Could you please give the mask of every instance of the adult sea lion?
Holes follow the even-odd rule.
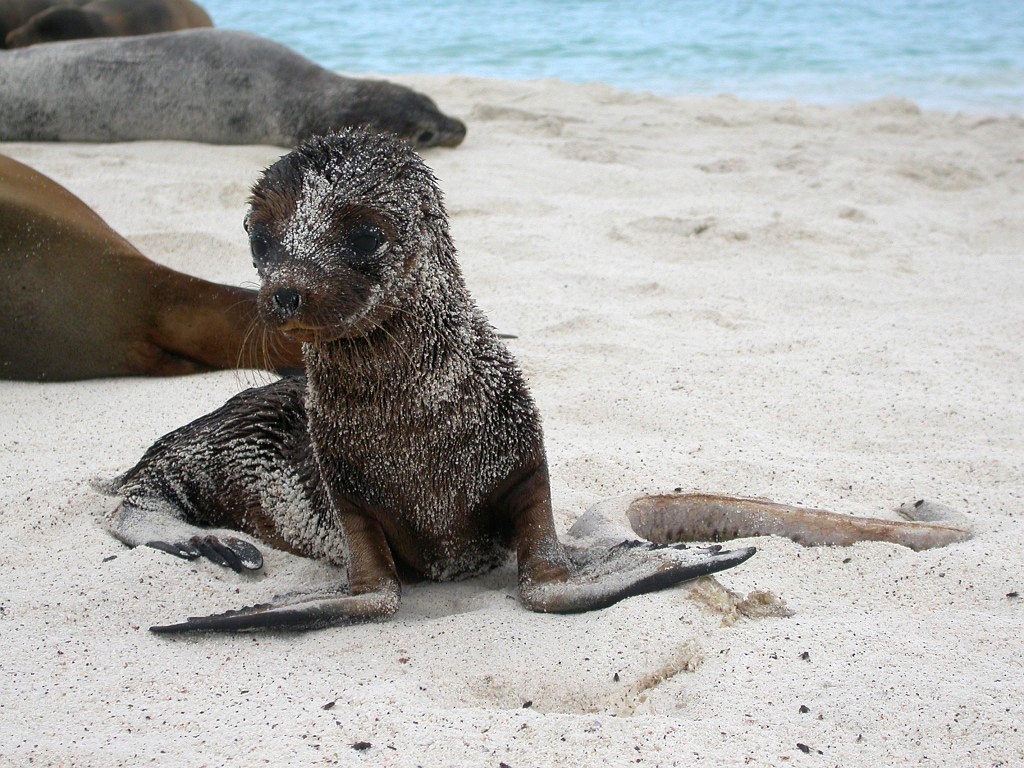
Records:
[[[205,10],[190,0],[90,0],[83,2],[54,2],[29,17],[19,26],[8,31],[5,40],[7,48],[17,48],[42,43],[88,38],[152,34],[199,27],[212,27],[212,22]]]
[[[59,4],[71,5],[75,0],[68,0],[64,3],[53,0],[0,0],[0,50],[6,47],[5,38],[10,31],[21,26],[33,16],[42,11]]]
[[[0,155],[0,290],[5,298],[0,307],[0,379],[65,380],[127,375],[172,375],[244,366],[282,368],[301,367],[301,354],[297,341],[266,334],[263,324],[257,322],[256,292],[190,277],[152,262],[106,224],[92,209],[55,181],[8,157]]]
[[[283,46],[251,34],[219,29],[196,29],[170,33],[101,40],[81,40],[0,52],[0,140],[69,141],[189,140],[217,144],[272,144],[291,147],[308,137],[348,126],[359,126],[400,137],[418,148],[459,145],[466,134],[465,124],[441,113],[430,97],[387,81],[347,78],[330,72]]]
[[[261,567],[260,551],[236,532],[333,565],[334,582],[261,605],[153,628],[159,632],[269,628],[308,629],[388,617],[399,608],[400,578],[452,579],[477,574],[517,555],[521,600],[532,611],[581,612],[737,565],[752,555],[755,549],[681,548],[635,541],[635,534],[608,524],[607,507],[594,510],[564,544],[556,538],[540,420],[520,370],[469,295],[459,270],[440,191],[430,171],[410,148],[391,139],[355,131],[310,140],[266,170],[255,187],[246,221],[254,263],[260,276],[259,309],[268,323],[304,342],[306,378],[291,378],[237,395],[219,409],[160,439],[107,490],[123,498],[111,516],[112,533],[130,546],[148,545],[184,558],[205,557],[240,571]],[[668,519],[647,526],[683,535],[692,512],[672,513],[680,504],[750,506],[756,515],[777,516],[771,505],[723,497],[670,496],[647,500]],[[933,530],[933,545],[962,539],[964,530]],[[612,518],[628,517],[628,510],[612,510]]]
[[[51,8],[64,7],[75,7],[83,5],[90,0],[0,0],[0,49],[6,48],[6,37],[12,31],[22,26],[34,16]]]

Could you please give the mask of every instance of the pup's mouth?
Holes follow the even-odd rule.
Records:
[[[322,340],[324,333],[327,329],[308,326],[295,320],[288,320],[278,326],[278,330],[303,343],[316,343]]]

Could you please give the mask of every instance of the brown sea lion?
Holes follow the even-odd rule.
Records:
[[[0,289],[6,299],[0,305],[0,378],[31,380],[65,380],[128,375],[172,375],[245,366],[293,369],[302,365],[298,342],[275,335],[265,335],[262,323],[258,323],[254,291],[212,283],[177,272],[152,262],[109,227],[92,209],[55,181],[8,157],[0,156]]]
[[[248,33],[219,29],[193,29],[178,32],[98,40],[78,40],[0,52],[0,141],[86,141],[185,140],[216,144],[274,144],[291,148],[306,138],[350,126],[394,134],[420,148],[459,145],[467,134],[465,124],[442,113],[428,96],[392,82],[345,77],[326,70],[284,46]]]
[[[268,169],[254,188],[246,224],[260,280],[259,308],[268,323],[303,341],[306,375],[240,393],[217,410],[158,440],[134,467],[107,489],[123,499],[110,518],[113,534],[131,546],[148,545],[188,559],[202,556],[240,571],[259,568],[263,560],[257,547],[235,535],[237,530],[287,551],[325,560],[334,567],[335,582],[257,606],[152,629],[159,631],[234,630],[273,627],[307,629],[384,618],[398,610],[401,579],[453,580],[485,571],[517,555],[520,598],[531,611],[582,612],[740,564],[755,549],[685,548],[641,542],[625,527],[609,527],[607,509],[598,509],[563,543],[556,537],[540,419],[518,366],[468,294],[457,261],[440,192],[430,171],[408,147],[386,137],[350,132],[307,142]],[[679,497],[654,497],[645,502],[669,519],[646,526],[684,537],[699,509],[672,516]],[[730,498],[686,497],[705,509],[742,502],[769,521],[779,517],[779,508]],[[771,531],[789,534],[803,525],[798,519]],[[630,504],[610,515],[624,520]],[[858,538],[878,538],[868,529]]]
[[[6,48],[6,38],[9,32],[21,26],[36,14],[55,6],[72,6],[79,3],[75,0],[0,0],[0,49]]]
[[[41,43],[100,37],[114,37],[151,34],[193,28],[212,26],[212,21],[204,9],[190,0],[87,0],[83,2],[56,2],[30,16],[19,26],[8,31],[5,40],[7,48],[19,48]]]

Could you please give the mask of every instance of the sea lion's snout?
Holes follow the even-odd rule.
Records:
[[[257,305],[261,318],[268,327],[281,331],[302,342],[321,343],[365,333],[367,323],[373,325],[373,319],[366,316],[372,301],[375,283],[344,267],[321,269],[315,264],[300,261],[292,257],[293,261],[283,269],[267,269],[261,275],[262,285],[258,292]]]
[[[307,335],[302,331],[312,331],[314,324],[305,316],[310,308],[310,296],[293,284],[283,284],[265,279],[258,296],[257,304],[262,319],[267,326],[283,331],[298,338]]]
[[[414,135],[412,141],[413,145],[418,149],[424,149],[436,146],[447,147],[455,147],[461,144],[465,137],[467,132],[466,124],[455,118],[447,118],[440,122],[435,129],[427,128]]]

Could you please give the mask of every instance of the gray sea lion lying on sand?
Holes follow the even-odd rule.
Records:
[[[0,4],[10,6],[0,14],[6,22],[0,32],[0,38],[6,31],[5,45],[0,47],[15,48],[44,43],[89,38],[139,35],[213,26],[210,17],[200,6],[190,0],[69,0],[46,3],[0,0]],[[16,20],[24,22],[16,26],[7,26]],[[26,13],[38,9],[34,14]]]
[[[106,224],[92,209],[55,181],[8,157],[0,155],[0,290],[5,298],[0,304],[0,379],[62,380],[131,375],[172,375],[245,366],[293,369],[302,366],[298,341],[266,332],[264,324],[256,322],[256,292],[190,277],[152,262]]]
[[[291,148],[308,137],[355,125],[397,136],[420,148],[459,145],[466,134],[465,124],[440,112],[431,98],[406,87],[384,81],[347,78],[327,71],[284,46],[247,33],[216,29],[199,29],[155,35],[65,42],[0,52],[0,141],[76,141],[187,140],[218,144],[274,144]]]
[[[521,602],[532,611],[582,612],[738,565],[755,549],[679,548],[666,540],[701,535],[767,532],[809,536],[823,542],[850,522],[840,516],[727,497],[673,495],[606,504],[587,514],[563,544],[555,534],[541,422],[520,370],[471,298],[461,276],[440,192],[430,171],[407,145],[357,131],[310,140],[268,169],[255,187],[246,224],[261,283],[259,305],[266,322],[304,342],[306,379],[293,378],[240,393],[223,407],[162,438],[107,490],[123,498],[110,518],[113,534],[131,546],[148,545],[187,559],[203,556],[239,571],[261,567],[262,555],[236,531],[295,553],[324,560],[334,567],[334,581],[260,605],[153,629],[161,632],[269,628],[309,629],[388,617],[399,608],[401,579],[455,579],[483,572],[517,556]],[[927,547],[964,539],[966,531],[944,526],[862,520],[853,539],[915,540]],[[631,527],[666,543],[638,542]]]

